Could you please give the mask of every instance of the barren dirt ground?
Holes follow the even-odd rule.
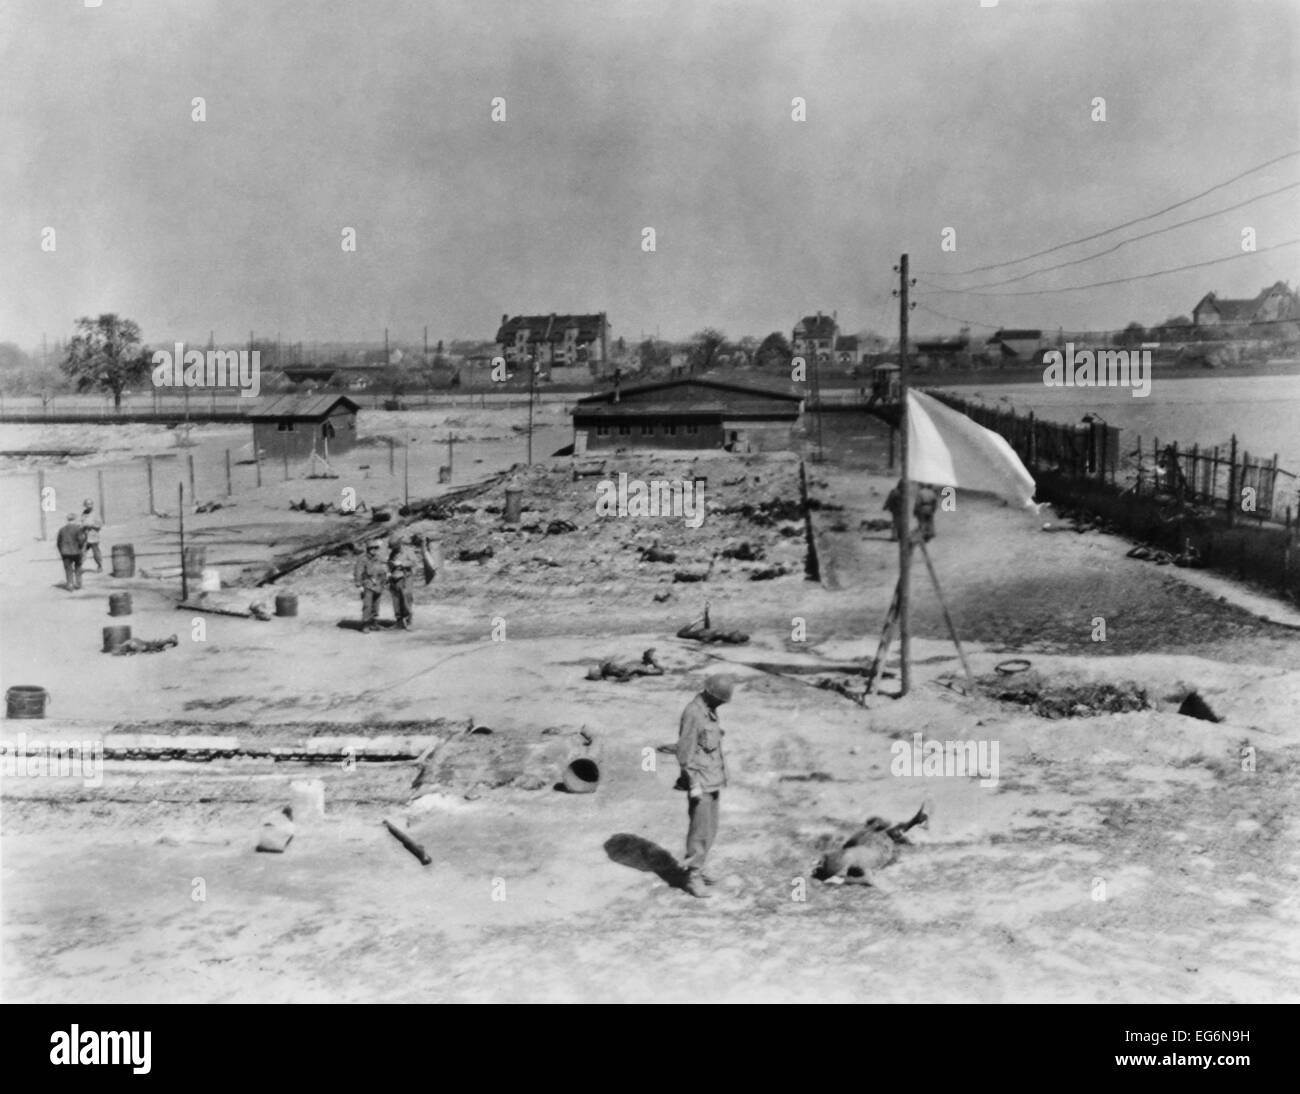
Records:
[[[972,496],[942,514],[931,554],[976,675],[1020,656],[1048,683],[1130,683],[1148,694],[1150,709],[1057,719],[948,686],[961,671],[923,567],[915,571],[914,692],[898,700],[892,674],[864,708],[807,677],[773,674],[750,663],[841,662],[873,656],[896,572],[897,545],[863,523],[878,520],[889,480],[880,461],[808,465],[825,586],[804,578],[800,522],[723,511],[742,501],[798,500],[797,462],[782,456],[686,460],[628,454],[607,465],[635,476],[707,474],[712,511],[697,534],[678,518],[606,520],[594,514],[595,478],[573,479],[567,461],[523,475],[528,532],[500,528],[500,490],[421,528],[438,536],[447,562],[433,585],[418,592],[415,631],[363,635],[338,624],[357,615],[348,558],[319,559],[283,581],[300,595],[300,616],[267,622],[208,616],[204,641],[191,641],[171,583],[90,576],[81,595],[51,588],[59,569],[49,544],[22,542],[4,560],[0,658],[5,684],[42,684],[53,696],[47,722],[6,722],[6,739],[21,731],[72,740],[136,731],[229,733],[244,742],[291,742],[326,728],[369,736],[412,721],[441,738],[472,721],[495,731],[469,739],[484,761],[414,792],[415,764],[304,765],[248,759],[203,763],[110,761],[97,789],[71,779],[5,777],[0,810],[5,1001],[463,1000],[1276,1001],[1300,999],[1300,863],[1295,785],[1300,769],[1300,633],[1223,603],[1163,568],[1123,558],[1127,544],[1105,535],[1043,532],[1052,515],[1030,516]],[[681,707],[723,658],[744,681],[722,716],[732,785],[723,793],[714,900],[686,896],[672,867],[686,833],[675,759],[656,750],[674,740]],[[875,887],[825,886],[808,876],[818,854],[873,814],[903,820],[928,796],[935,815]],[[553,790],[556,767],[531,791],[501,776],[492,756],[566,739],[585,726],[602,745],[600,789],[589,796]],[[924,739],[997,742],[999,778],[891,775],[892,744]],[[285,854],[255,854],[259,822],[304,777],[325,782],[326,818],[302,819]],[[157,655],[117,658],[98,653],[107,591],[131,589],[136,635],[182,634],[181,646]],[[601,657],[633,660],[654,646],[666,674],[617,684],[583,679]],[[709,600],[715,625],[749,631],[750,645],[702,647],[674,636]],[[423,868],[380,824],[399,817],[434,859]],[[1216,725],[1174,713],[1193,686],[1224,720]],[[758,563],[712,558],[742,541],[764,550]],[[658,539],[677,563],[639,562],[639,549]],[[458,551],[490,545],[492,559],[460,563]],[[792,572],[760,582],[748,575],[778,562]],[[674,582],[673,574],[706,571],[707,582]],[[547,535],[554,518],[578,527]]]

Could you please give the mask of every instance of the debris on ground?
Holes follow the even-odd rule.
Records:
[[[463,562],[477,562],[481,563],[494,557],[495,552],[493,547],[489,545],[484,547],[476,549],[470,548],[464,548],[460,550],[457,556],[458,561]]]
[[[1216,723],[1221,722],[1222,718],[1216,714],[1199,694],[1193,690],[1183,699],[1178,709],[1178,714]]]
[[[741,561],[762,561],[765,557],[765,551],[761,546],[756,548],[748,541],[744,541],[738,545],[723,548],[720,553],[721,557]]]
[[[385,819],[383,823],[389,832],[413,855],[425,866],[431,865],[432,860],[423,846],[412,838],[405,830],[390,819]]]
[[[1085,683],[1053,685],[1036,672],[1026,672],[1015,677],[1014,682],[1001,674],[986,675],[976,679],[976,687],[988,697],[1028,707],[1038,716],[1050,719],[1074,717],[1090,717],[1102,714],[1138,711],[1151,708],[1146,691],[1134,683],[1126,682],[1119,685],[1108,683]]]
[[[263,820],[259,840],[256,847],[257,852],[283,853],[294,836],[294,828],[292,806],[286,806],[268,814]]]
[[[676,553],[663,549],[656,543],[640,549],[640,561],[663,563],[675,563],[677,559]]]

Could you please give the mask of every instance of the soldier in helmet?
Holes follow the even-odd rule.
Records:
[[[365,556],[357,561],[354,571],[354,583],[361,589],[362,603],[362,631],[367,634],[378,627],[378,615],[383,592],[388,583],[389,572],[387,564],[381,556],[382,543],[376,539],[367,544]]]
[[[414,585],[414,575],[419,562],[404,544],[400,533],[394,532],[389,538],[388,579],[394,610],[396,625],[410,631],[412,624],[412,616]]]
[[[676,787],[687,791],[689,824],[684,865],[687,872],[685,890],[695,897],[711,897],[707,889],[714,881],[704,871],[706,859],[717,835],[720,791],[726,784],[726,772],[722,746],[723,731],[716,710],[731,699],[736,684],[731,676],[714,675],[707,678],[704,689],[689,702],[681,717],[676,754],[682,769]]]

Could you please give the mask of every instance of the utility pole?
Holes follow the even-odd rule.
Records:
[[[911,554],[912,492],[910,478],[907,398],[908,386],[909,255],[905,253],[901,257],[898,271],[900,275],[899,412],[901,494],[900,501],[903,533],[899,540],[898,613],[900,645],[900,697],[908,694],[911,684],[909,591]]]
[[[533,419],[534,413],[533,406],[537,362],[530,362],[529,402],[528,411],[528,427],[527,462],[531,467],[533,456]]]
[[[423,361],[426,367],[429,362],[428,339],[428,326],[424,325],[423,350]]]
[[[188,601],[188,578],[185,554],[184,507],[184,483],[178,483],[178,503],[179,533],[181,560],[182,601]]]

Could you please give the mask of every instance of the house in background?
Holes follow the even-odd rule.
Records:
[[[842,335],[835,338],[835,364],[855,368],[862,363],[865,348],[861,343],[861,339],[856,335]]]
[[[1194,326],[1201,327],[1268,322],[1283,320],[1300,320],[1300,298],[1286,283],[1279,281],[1263,290],[1252,299],[1235,299],[1219,298],[1212,292],[1203,297],[1192,311]]]
[[[1050,347],[1052,339],[1045,339],[1042,331],[1034,329],[1000,329],[985,342],[994,358],[1000,357],[1002,362],[1008,364],[1033,362],[1041,350]]]
[[[814,316],[805,316],[794,327],[791,340],[791,348],[794,356],[801,356],[810,361],[817,359],[830,361],[834,352],[838,327],[835,311],[827,318],[820,311]]]
[[[574,454],[616,448],[647,447],[677,449],[725,449],[735,452],[782,450],[794,447],[794,431],[802,409],[803,396],[789,389],[769,388],[706,377],[692,377],[621,387],[579,400],[574,410]]]
[[[355,445],[357,436],[356,420],[359,404],[346,396],[335,394],[308,396],[285,395],[274,399],[248,416],[253,423],[254,445],[261,457],[271,459],[306,459],[315,451],[324,456],[348,451]]]
[[[497,350],[510,366],[536,365],[546,374],[552,366],[601,365],[608,359],[608,326],[606,313],[567,315],[553,313],[549,315],[519,315],[512,317],[503,314],[496,338]]]

